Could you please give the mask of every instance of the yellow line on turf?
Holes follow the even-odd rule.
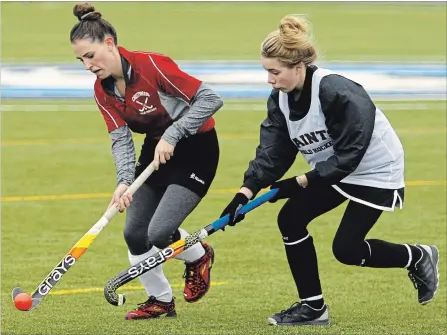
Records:
[[[84,293],[99,292],[103,292],[105,288],[95,287],[91,287],[93,288],[77,289],[56,290],[49,293],[52,295],[62,295],[77,294]],[[118,291],[143,290],[143,286],[139,285],[126,285],[118,289]],[[211,286],[221,286],[226,285],[229,283],[227,282],[215,282],[211,281]],[[184,284],[171,284],[171,287],[184,287]]]
[[[54,145],[84,143],[110,143],[110,139],[106,137],[104,138],[76,138],[54,139],[31,139],[27,140],[23,139],[11,140],[5,140],[1,141],[0,146],[3,147],[28,146]],[[435,127],[431,128],[408,129],[410,128],[395,129],[399,135],[406,135],[410,134],[413,135],[420,134],[418,135],[431,134],[429,135],[438,134],[445,134],[447,129],[446,127]],[[224,140],[259,140],[259,134],[257,133],[249,134],[251,133],[219,133],[219,139]],[[134,135],[134,140],[143,142],[144,138],[144,135]]]
[[[71,194],[55,195],[33,196],[18,196],[4,197],[0,197],[0,202],[10,202],[31,201],[54,200],[63,200],[82,199],[105,198],[111,197],[112,193],[92,193],[88,194]]]
[[[70,200],[85,199],[106,198],[110,198],[112,195],[112,193],[88,193],[84,194],[71,194],[53,195],[31,196],[12,196],[0,197],[0,202],[12,202],[33,201],[56,200]],[[430,186],[443,186],[447,185],[447,180],[433,180],[431,181],[417,180],[415,181],[407,181],[405,185],[409,187]],[[207,194],[214,195],[231,194],[236,193],[239,189],[235,188],[233,189],[211,189]]]

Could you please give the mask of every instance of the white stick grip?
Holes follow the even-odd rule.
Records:
[[[138,177],[130,186],[129,189],[132,195],[136,192],[141,185],[145,182],[154,171],[154,162],[151,162],[149,165]]]

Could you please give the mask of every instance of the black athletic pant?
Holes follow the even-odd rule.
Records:
[[[347,200],[333,188],[329,186],[320,188],[307,188],[302,191],[299,196],[289,199],[282,208],[278,216],[278,223],[283,239],[290,268],[295,281],[300,298],[303,299],[318,296],[322,294],[318,270],[317,257],[312,237],[307,230],[307,225],[315,218],[335,208]],[[372,239],[364,240],[367,234],[381,215],[382,211],[350,200],[346,209],[333,241],[332,249],[336,259],[344,264],[379,268],[403,268],[407,266],[409,261],[409,248],[402,244],[395,244],[379,240]]]

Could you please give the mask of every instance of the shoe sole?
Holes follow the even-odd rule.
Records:
[[[427,246],[429,247],[431,251],[431,255],[432,261],[436,264],[435,267],[436,272],[437,276],[437,280],[436,287],[430,299],[420,302],[421,305],[425,305],[432,301],[434,298],[439,286],[439,277],[440,279],[439,270],[439,251],[437,247],[435,246]]]
[[[126,315],[125,320],[133,321],[136,320],[145,320],[152,319],[169,318],[176,318],[177,316],[177,314],[175,310],[170,312],[156,316],[141,317],[131,318],[127,318],[127,316]],[[163,316],[165,317],[162,317]]]
[[[278,324],[276,320],[270,317],[268,319],[269,324],[275,326],[292,326],[311,325],[319,325],[326,326],[330,325],[330,324],[329,320],[313,321],[302,322],[290,323],[282,323]]]
[[[205,296],[208,291],[209,291],[211,280],[211,270],[213,266],[214,262],[214,249],[210,246],[209,245],[211,252],[211,260],[210,265],[208,269],[208,273],[209,281],[207,288],[205,292],[193,298],[187,300],[185,296],[184,299],[184,300],[189,303],[193,303],[198,301]]]

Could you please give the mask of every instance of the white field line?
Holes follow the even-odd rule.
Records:
[[[47,104],[49,105],[32,104],[26,105],[10,104],[8,105],[0,105],[0,112],[56,112],[74,112],[95,111],[99,111],[96,105],[79,104],[67,105]],[[385,111],[392,110],[445,110],[447,105],[447,104],[442,102],[426,103],[394,103],[378,103],[377,106]],[[222,109],[232,111],[236,110],[255,111],[266,111],[266,104],[238,104],[226,103]]]

